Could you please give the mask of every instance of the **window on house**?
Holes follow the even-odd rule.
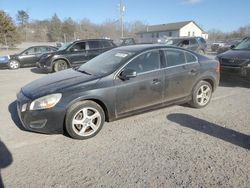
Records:
[[[156,33],[156,38],[159,38],[159,33]]]
[[[140,37],[143,38],[143,34],[141,34]]]
[[[152,33],[152,38],[154,38],[154,33]]]
[[[195,32],[191,33],[194,35],[192,36],[195,36]]]
[[[188,33],[188,36],[190,36],[190,30]]]

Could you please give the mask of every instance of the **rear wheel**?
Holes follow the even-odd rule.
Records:
[[[8,65],[10,70],[11,68],[12,70],[20,68],[20,64],[19,61],[15,60],[11,60]]]
[[[200,81],[195,87],[193,91],[192,98],[191,102],[190,100],[190,105],[195,108],[200,108],[204,107],[209,104],[210,101],[212,96],[212,88],[211,84],[205,81]]]
[[[69,68],[69,67],[66,61],[64,60],[59,60],[55,61],[53,69],[54,73],[55,72],[61,71]]]
[[[71,106],[66,115],[65,127],[67,132],[72,138],[79,139],[87,139],[92,137],[96,135],[101,129],[104,123],[105,119],[105,115],[103,109],[96,103],[92,101],[84,101],[75,104]]]

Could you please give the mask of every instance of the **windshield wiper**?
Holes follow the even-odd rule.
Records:
[[[81,67],[79,66],[72,68],[76,71],[89,75],[90,75],[92,74],[83,70],[78,69]]]

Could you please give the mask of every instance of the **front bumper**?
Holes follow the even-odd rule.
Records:
[[[30,131],[44,133],[63,133],[63,127],[65,114],[66,112],[64,108],[56,106],[50,109],[42,110],[31,110],[33,111],[28,110],[29,106],[32,101],[32,100],[27,97],[20,91],[17,95],[17,110],[19,118],[22,124],[25,129]],[[27,105],[25,109],[25,111],[21,112],[24,105]]]
[[[43,70],[47,72],[52,72],[52,67],[48,66],[45,64],[43,64],[39,62],[37,62],[36,65],[36,67]]]
[[[239,67],[223,66],[221,66],[221,72],[222,76],[223,74],[225,75],[240,76],[241,78],[245,78],[250,80],[250,67],[245,66]]]

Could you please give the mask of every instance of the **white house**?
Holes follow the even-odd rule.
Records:
[[[136,33],[137,38],[138,42],[143,43],[149,43],[153,42],[154,43],[158,41],[160,39],[171,37],[186,37],[190,36],[203,37],[204,39],[208,39],[208,34],[200,27],[193,21],[185,21],[181,22],[171,23],[157,25],[147,26],[146,31],[143,31]]]

